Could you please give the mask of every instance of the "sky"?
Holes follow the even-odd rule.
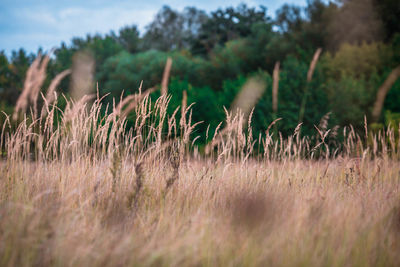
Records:
[[[0,0],[0,51],[5,51],[6,55],[10,55],[12,50],[23,48],[29,52],[35,52],[41,47],[46,51],[54,47],[60,46],[61,42],[65,42],[68,46],[73,37],[84,37],[88,34],[106,34],[112,30],[116,32],[124,26],[136,24],[143,34],[146,25],[150,23],[160,8],[164,5],[168,5],[174,10],[182,11],[184,7],[191,6],[210,12],[219,9],[244,3],[251,7],[262,5],[267,7],[269,16],[274,17],[275,11],[285,3],[306,6],[306,0],[232,0],[228,1],[220,0],[163,0],[150,0],[144,1],[130,0],[52,0]]]

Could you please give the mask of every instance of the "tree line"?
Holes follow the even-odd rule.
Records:
[[[250,7],[245,4],[221,9],[208,13],[191,6],[179,11],[164,5],[142,35],[135,24],[107,34],[73,38],[70,44],[63,43],[55,49],[47,67],[47,74],[43,88],[47,88],[53,78],[59,73],[72,67],[74,54],[82,50],[91,54],[95,62],[94,78],[102,95],[110,94],[105,100],[112,104],[112,97],[119,99],[122,93],[126,96],[137,92],[141,83],[143,88],[159,87],[167,58],[173,59],[167,92],[172,95],[169,107],[171,113],[180,105],[185,91],[188,103],[196,103],[193,107],[193,120],[205,122],[198,127],[198,133],[204,136],[209,124],[213,129],[225,118],[224,107],[229,109],[243,86],[250,78],[255,77],[264,81],[266,89],[255,105],[252,124],[256,133],[263,131],[275,118],[281,118],[276,127],[285,135],[291,134],[299,122],[303,122],[303,134],[311,133],[324,115],[330,114],[329,124],[341,126],[352,125],[358,129],[364,128],[364,114],[370,122],[375,120],[377,128],[400,122],[400,82],[396,70],[400,64],[400,3],[396,0],[344,0],[334,1],[310,0],[306,7],[285,4],[277,10],[275,18],[268,17],[266,6]],[[29,54],[20,49],[12,52],[11,57],[7,57],[4,52],[0,52],[0,108],[11,113],[23,88],[27,69],[41,51]],[[273,105],[273,73],[279,61],[277,100]],[[69,95],[70,77],[65,77],[57,88],[59,94]],[[322,51],[311,78],[307,79],[312,59],[318,49]],[[377,116],[374,111],[378,96],[384,100]],[[161,93],[157,91],[152,94],[156,98]],[[390,83],[388,77],[395,80]]]

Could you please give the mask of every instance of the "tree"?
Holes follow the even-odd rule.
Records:
[[[262,24],[266,25],[270,23],[270,18],[267,16],[266,11],[267,10],[264,6],[260,6],[260,9],[253,8],[249,8],[244,4],[240,4],[237,8],[229,7],[225,9],[219,9],[216,11],[211,13],[211,17],[202,24],[197,42],[193,44],[192,51],[196,54],[201,54],[210,53],[215,46],[222,45],[227,42],[236,39],[249,36],[252,32],[252,27],[257,24]]]
[[[163,51],[167,51],[185,49],[189,49],[190,46],[197,37],[201,26],[208,18],[205,12],[192,7],[185,8],[182,13],[172,9],[168,6],[163,6],[163,8],[158,12],[153,21],[146,27],[147,31],[144,37],[145,48],[157,49]]]
[[[367,42],[369,43],[382,40],[383,34],[383,26],[382,21],[373,4],[373,0],[342,0],[342,4],[332,19],[329,28],[329,40],[330,48],[334,50],[339,49],[342,43],[359,44],[363,42]]]
[[[132,26],[127,26],[121,29],[120,28],[119,34],[116,38],[123,48],[127,51],[131,53],[135,53],[139,51],[140,45],[140,41],[139,32],[136,25]]]
[[[275,23],[278,27],[279,31],[285,34],[294,34],[300,32],[301,32],[304,23],[305,23],[304,19],[302,15],[302,9],[298,6],[286,4],[284,4],[281,8],[277,10],[276,15]]]
[[[4,101],[11,103],[9,102],[14,102],[12,97],[11,95],[12,91],[8,89],[11,87],[12,79],[11,79],[12,74],[11,72],[9,63],[4,51],[1,51],[0,54],[0,98]]]
[[[285,4],[281,8],[277,10],[276,15],[275,24],[282,35],[281,46],[286,47],[288,53],[295,53],[299,54],[303,51],[305,51],[304,60],[310,57],[317,47],[330,48],[329,42],[330,42],[329,36],[330,34],[329,29],[331,22],[337,11],[338,7],[336,4],[330,2],[327,4],[320,0],[313,0],[308,2],[308,5],[304,9],[298,6]]]
[[[383,24],[384,32],[383,31],[385,41],[389,41],[393,38],[396,33],[400,33],[400,2],[397,0],[373,0],[373,4],[376,9],[376,11]]]
[[[178,12],[172,9],[168,6],[163,6],[161,10],[157,14],[154,19],[146,28],[147,31],[144,38],[145,47],[157,49],[163,51],[168,51],[176,49],[181,49],[183,46],[183,19],[182,15]]]
[[[116,39],[112,33],[103,37],[101,35],[97,34],[93,36],[89,35],[86,36],[86,39],[80,38],[73,38],[72,45],[71,49],[75,52],[79,50],[85,50],[85,49],[89,50],[93,53],[96,63],[96,68],[98,72],[100,66],[111,56],[118,54],[123,48],[121,44]]]

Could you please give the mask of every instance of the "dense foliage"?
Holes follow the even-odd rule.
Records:
[[[107,100],[135,93],[143,80],[143,89],[159,86],[167,56],[173,59],[169,90],[172,95],[170,106],[171,112],[181,104],[183,90],[187,91],[189,104],[195,102],[192,119],[205,122],[197,129],[203,136],[209,124],[212,130],[224,117],[223,107],[229,108],[237,93],[248,78],[257,75],[266,81],[267,89],[255,107],[253,125],[257,131],[264,131],[274,118],[272,110],[272,72],[276,62],[281,61],[279,85],[279,100],[277,116],[284,119],[278,124],[280,132],[290,134],[299,122],[299,110],[305,94],[304,133],[309,133],[324,115],[331,111],[331,123],[342,125],[352,124],[359,128],[363,128],[364,116],[370,117],[377,91],[393,68],[400,64],[400,3],[396,0],[345,0],[327,3],[320,0],[311,0],[305,8],[285,4],[278,10],[275,19],[268,17],[266,7],[249,7],[244,4],[214,11],[210,14],[192,7],[186,8],[181,12],[164,5],[142,35],[134,25],[123,28],[117,33],[112,32],[104,36],[99,35],[74,38],[69,46],[63,43],[55,51],[48,68],[48,75],[45,85],[58,73],[72,66],[73,54],[80,50],[90,50],[96,61],[95,79],[98,83],[101,94],[111,93]],[[22,89],[26,70],[36,56],[21,49],[13,52],[10,58],[6,57],[4,52],[0,52],[0,109],[11,112]],[[388,93],[381,116],[381,123],[388,123],[388,118],[395,118],[395,114],[400,112],[400,81],[397,81]],[[314,53],[319,46],[324,50],[310,82],[306,82],[307,72]],[[59,85],[59,90],[68,96],[68,77]]]

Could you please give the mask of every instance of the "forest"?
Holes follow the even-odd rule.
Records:
[[[225,116],[224,107],[229,109],[238,93],[249,78],[257,77],[265,83],[266,89],[259,98],[254,109],[253,124],[255,135],[266,128],[275,118],[283,118],[277,124],[278,130],[288,136],[301,121],[304,134],[310,134],[323,116],[329,113],[330,127],[352,125],[358,130],[363,131],[364,115],[376,130],[389,125],[397,125],[400,118],[400,81],[393,80],[383,97],[383,105],[376,104],[379,89],[390,75],[399,76],[400,56],[400,3],[396,0],[346,0],[331,2],[312,0],[305,7],[284,4],[277,12],[274,18],[267,16],[267,6],[251,7],[244,4],[207,13],[194,7],[188,7],[183,10],[176,10],[168,6],[163,6],[142,34],[136,25],[131,25],[105,35],[90,35],[74,38],[55,47],[48,63],[42,90],[44,95],[52,79],[59,73],[72,67],[75,54],[83,50],[92,57],[95,65],[91,87],[95,93],[97,85],[101,95],[109,94],[106,99],[112,105],[112,99],[137,93],[142,82],[142,90],[153,87],[160,88],[161,78],[168,57],[172,62],[168,91],[172,96],[168,109],[170,114],[182,103],[183,91],[187,91],[187,103],[193,103],[193,121],[203,121],[196,131],[203,137],[209,124],[213,130]],[[39,50],[35,53],[29,53],[19,48],[6,57],[5,51],[0,52],[0,108],[11,114],[23,88],[27,69],[38,55],[51,52]],[[278,93],[276,107],[273,107],[273,70],[278,61],[280,65]],[[66,75],[56,90],[59,95],[70,96],[70,77]],[[319,48],[322,52],[311,79],[307,80],[307,73],[314,54]],[[157,91],[151,95],[155,99],[161,94]],[[374,105],[378,106],[373,114]]]
[[[249,77],[258,76],[265,80],[267,87],[255,108],[253,125],[257,131],[262,131],[276,117],[282,118],[277,128],[286,135],[301,121],[308,134],[324,115],[331,111],[330,124],[342,126],[351,124],[358,129],[363,128],[364,114],[380,128],[400,119],[400,81],[395,82],[390,89],[378,116],[372,116],[372,109],[377,98],[378,90],[390,73],[400,65],[400,8],[397,0],[371,1],[356,0],[326,3],[320,0],[312,0],[305,8],[285,4],[277,11],[274,20],[267,15],[267,7],[250,7],[245,4],[214,11],[209,14],[194,7],[187,7],[182,12],[164,5],[142,35],[134,24],[105,35],[90,35],[74,38],[69,45],[63,43],[55,49],[47,68],[47,76],[42,87],[46,88],[55,75],[71,67],[74,54],[83,50],[88,51],[94,58],[95,63],[93,91],[97,82],[101,95],[110,93],[108,100],[136,93],[143,80],[143,89],[159,85],[166,60],[169,56],[173,59],[169,88],[172,98],[169,108],[172,112],[182,102],[182,91],[187,90],[188,103],[195,103],[193,110],[193,120],[205,122],[198,129],[203,134],[209,124],[214,128],[225,116],[223,107],[229,108],[240,89]],[[2,109],[11,112],[22,90],[26,71],[37,55],[20,49],[12,52],[11,58],[0,52],[0,96]],[[276,112],[272,108],[272,73],[276,62],[280,62],[278,105]],[[319,47],[323,50],[311,81],[307,81],[307,72],[314,53]],[[68,96],[69,76],[59,85],[59,92]]]

